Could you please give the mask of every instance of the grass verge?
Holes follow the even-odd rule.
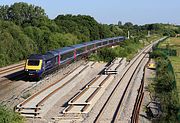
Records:
[[[4,106],[0,106],[0,123],[24,123],[24,118],[17,113],[11,110]]]
[[[173,123],[180,122],[180,98],[180,94],[177,92],[180,92],[179,72],[180,68],[179,69],[180,63],[180,58],[178,54],[179,47],[179,43],[180,39],[174,38],[169,38],[162,42],[155,48],[155,49],[151,55],[152,58],[155,58],[156,64],[157,64],[156,73],[157,71],[156,75],[155,80],[151,86],[154,89],[151,89],[155,92],[153,92],[157,99],[158,100],[160,101],[161,106],[162,114],[160,118],[155,120],[154,122],[160,122],[164,123],[168,122]]]

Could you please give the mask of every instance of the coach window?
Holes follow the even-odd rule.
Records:
[[[88,51],[89,50],[94,48],[94,44],[87,46]]]
[[[55,59],[56,63],[58,63],[58,56],[56,56]]]
[[[105,45],[109,42],[107,41],[105,41],[104,40],[103,45]]]
[[[63,61],[72,57],[73,57],[74,53],[73,51],[66,53],[62,55],[61,56],[61,60]]]
[[[100,47],[101,45],[101,43],[97,43],[97,45],[95,46]]]
[[[113,40],[110,40],[109,43],[113,43]]]
[[[84,52],[85,50],[85,48],[83,47],[78,49],[77,50],[77,54],[80,54]]]

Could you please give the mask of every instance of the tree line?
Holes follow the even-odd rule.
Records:
[[[180,27],[167,24],[149,24],[141,26],[137,25],[134,25],[130,22],[125,23],[123,26],[121,22],[117,24],[102,24],[97,22],[93,17],[86,15],[73,15],[69,14],[65,15],[59,15],[54,19],[49,19],[46,14],[44,9],[38,6],[33,5],[21,2],[10,5],[1,5],[0,8],[0,66],[4,66],[27,58],[30,54],[35,53],[44,53],[49,50],[56,49],[61,47],[68,46],[79,43],[87,41],[100,39],[117,36],[126,36],[128,31],[130,31],[132,40],[138,40],[146,35],[148,30],[150,30],[152,34],[157,33],[163,35],[172,35],[176,33],[180,33]]]

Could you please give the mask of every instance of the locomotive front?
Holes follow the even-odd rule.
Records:
[[[28,77],[33,78],[40,78],[42,76],[43,72],[43,56],[42,55],[38,55],[34,54],[32,55],[27,59],[25,67],[25,72]]]

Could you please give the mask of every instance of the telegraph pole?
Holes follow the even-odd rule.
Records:
[[[148,31],[148,37],[150,37],[150,31]]]

